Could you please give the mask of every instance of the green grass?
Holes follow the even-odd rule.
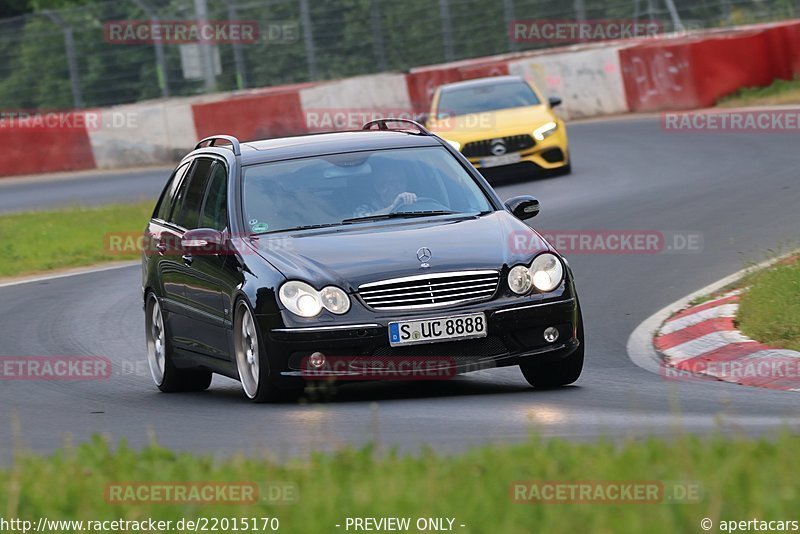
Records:
[[[131,204],[109,205],[96,208],[72,208],[59,210],[0,215],[0,277],[4,277],[94,264],[107,261],[136,259],[141,254],[134,250],[119,255],[110,249],[106,234],[119,233],[131,236],[136,233],[142,234],[154,207],[151,202]]]
[[[765,87],[757,87],[743,88],[732,94],[721,99],[717,104],[722,107],[738,107],[800,104],[800,79],[791,81],[781,80],[777,80],[769,86]]]
[[[737,316],[738,326],[744,334],[763,343],[800,351],[800,257],[778,263],[774,267],[752,275],[748,284],[750,288],[742,297]]]
[[[212,517],[278,517],[283,533],[344,532],[345,517],[450,517],[456,519],[456,532],[474,533],[583,532],[699,532],[699,521],[708,516],[717,526],[720,519],[792,519],[800,506],[800,462],[796,439],[786,434],[771,440],[752,441],[741,438],[676,436],[669,440],[580,443],[533,438],[518,446],[484,446],[453,457],[426,451],[416,455],[378,454],[371,448],[313,455],[310,459],[282,464],[238,456],[222,461],[164,450],[155,444],[137,452],[121,444],[114,452],[100,437],[75,449],[67,449],[48,459],[19,453],[13,466],[0,471],[0,499],[5,517],[96,520],[121,518],[131,520]],[[217,504],[203,507],[195,505],[108,504],[103,497],[107,484],[126,482],[214,481],[295,484],[299,492],[296,504]],[[703,484],[703,496],[694,503],[621,504],[511,503],[509,485],[520,480],[559,481],[682,481]]]

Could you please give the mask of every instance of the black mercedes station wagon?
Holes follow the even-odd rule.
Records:
[[[345,382],[368,379],[440,379],[471,371],[517,364],[528,382],[536,388],[556,387],[577,381],[583,367],[584,335],[579,303],[568,262],[523,221],[538,214],[539,202],[529,195],[502,202],[478,171],[453,147],[412,120],[382,119],[367,123],[361,130],[240,143],[235,137],[220,135],[205,139],[179,163],[160,198],[145,234],[143,287],[149,367],[156,385],[165,392],[207,389],[214,372],[239,380],[247,397],[258,402],[276,400],[314,380]]]

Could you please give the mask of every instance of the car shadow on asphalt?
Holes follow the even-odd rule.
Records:
[[[301,406],[317,404],[342,404],[400,400],[415,400],[470,396],[552,392],[557,390],[536,390],[522,382],[516,383],[506,383],[469,377],[458,377],[448,380],[400,381],[400,380],[347,383],[335,385],[327,384],[317,384],[306,388],[302,395],[289,397],[274,404],[284,406]],[[216,402],[246,402],[246,398],[238,383],[227,381],[223,384],[215,384],[206,392],[182,395],[192,395],[196,401],[206,399]],[[574,389],[578,386],[570,386],[558,389],[564,391]]]

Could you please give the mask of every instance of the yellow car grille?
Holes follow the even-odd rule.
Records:
[[[525,134],[488,139],[466,143],[462,148],[462,153],[467,157],[484,157],[522,151],[535,146],[535,142],[532,136]]]

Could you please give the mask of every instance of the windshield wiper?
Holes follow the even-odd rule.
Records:
[[[256,237],[264,235],[287,232],[310,229],[316,229],[340,226],[343,224],[341,223],[324,223],[322,224],[313,224],[287,228],[274,230],[252,234],[251,235],[252,237]]]
[[[360,222],[364,222],[402,218],[409,218],[430,216],[439,215],[447,215],[456,214],[457,212],[442,210],[430,210],[428,211],[421,211],[399,212],[383,214],[371,215],[360,217],[344,219],[340,224],[351,224]]]

